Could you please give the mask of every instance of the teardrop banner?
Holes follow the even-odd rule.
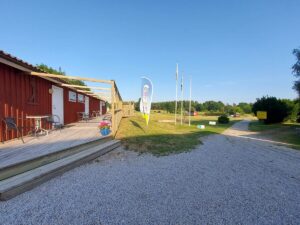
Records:
[[[151,108],[153,92],[153,87],[152,83],[150,79],[146,77],[141,77],[141,85],[142,83],[141,90],[141,96],[140,107],[140,111],[142,114],[143,118],[145,118],[147,126],[148,126],[150,117]]]

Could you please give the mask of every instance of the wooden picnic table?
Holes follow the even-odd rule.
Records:
[[[37,134],[41,134],[46,133],[44,134],[48,135],[49,131],[45,129],[44,130],[41,126],[41,122],[43,118],[44,119],[51,117],[48,115],[28,115],[27,114],[26,119],[34,119],[35,121],[35,128],[33,132],[34,132],[35,136],[37,136]]]

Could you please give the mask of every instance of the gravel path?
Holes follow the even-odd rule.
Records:
[[[112,152],[92,163],[75,169],[9,201],[0,203],[0,214],[1,224],[92,224],[244,224],[300,224],[300,151],[294,150],[267,142],[246,138],[252,134],[247,131],[248,122],[244,121],[236,124],[222,135],[216,135],[208,136],[203,140],[204,144],[191,152],[163,157],[156,157],[149,155],[136,155],[136,153],[120,150]]]

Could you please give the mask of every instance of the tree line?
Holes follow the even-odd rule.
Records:
[[[214,114],[232,114],[239,113],[243,114],[245,113],[247,114],[252,113],[252,105],[253,104],[249,103],[242,102],[238,104],[225,104],[221,101],[207,101],[203,103],[201,103],[197,101],[191,101],[191,111],[194,112],[194,111],[201,112],[208,112]],[[167,101],[163,102],[156,102],[152,103],[152,110],[161,110],[165,111],[169,113],[174,113],[175,111],[175,101]],[[183,100],[183,111],[185,112],[189,110],[189,101],[185,100],[184,102]],[[181,110],[181,101],[178,101],[177,110],[178,114]],[[139,111],[139,108],[140,98],[139,101],[135,103],[135,107],[136,111]]]
[[[300,121],[300,117],[299,113],[300,109],[300,104],[298,99],[293,100],[287,99],[277,99],[276,97],[265,96],[256,100],[255,104],[242,102],[237,104],[225,104],[221,101],[207,101],[203,103],[196,101],[191,101],[191,111],[204,112],[210,115],[220,115],[224,114],[231,115],[238,113],[243,114],[252,114],[256,115],[258,111],[267,111],[268,117],[265,123],[276,123],[285,121],[298,122]],[[152,110],[160,110],[165,111],[169,113],[175,113],[175,101],[167,101],[165,102],[156,102],[152,103]],[[183,103],[183,111],[186,112],[189,110],[189,101],[185,100]],[[140,100],[135,103],[135,110],[139,112],[139,106]],[[177,107],[177,113],[180,113],[181,109],[181,100]]]
[[[202,103],[195,101],[191,101],[191,111],[204,112],[208,112],[214,114],[227,114],[231,115],[236,113],[247,114],[254,113],[254,115],[257,115],[257,111],[267,111],[267,119],[263,121],[266,123],[277,123],[285,121],[300,122],[300,49],[294,49],[292,53],[296,58],[296,63],[292,67],[292,73],[297,79],[294,83],[293,89],[298,93],[298,98],[293,100],[287,99],[278,99],[275,97],[264,96],[261,98],[257,98],[255,104],[242,102],[238,104],[225,104],[220,101],[207,101]],[[170,113],[175,113],[175,101],[167,101],[165,102],[158,102],[152,103],[152,110],[163,110]],[[189,111],[189,101],[183,101],[183,111]],[[135,103],[135,109],[139,112],[139,108],[140,98],[139,101]],[[177,109],[179,113],[181,110],[181,103],[179,100]]]

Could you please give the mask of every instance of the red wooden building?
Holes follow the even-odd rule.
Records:
[[[59,116],[62,124],[67,124],[77,122],[78,118],[77,113],[80,112],[90,113],[94,111],[99,111],[103,114],[106,113],[105,102],[99,99],[77,91],[78,90],[61,86],[61,83],[66,83],[65,81],[54,78],[48,78],[29,75],[30,72],[43,72],[36,67],[4,52],[0,50],[0,121],[5,117],[11,117],[15,118],[17,125],[24,128],[22,132],[25,136],[34,122],[26,119],[26,115],[46,115],[50,114]],[[8,132],[4,138],[6,140],[16,138],[16,132]],[[0,130],[0,141],[2,141],[5,127],[4,123],[1,122]],[[49,129],[51,124],[43,123],[42,127]]]

